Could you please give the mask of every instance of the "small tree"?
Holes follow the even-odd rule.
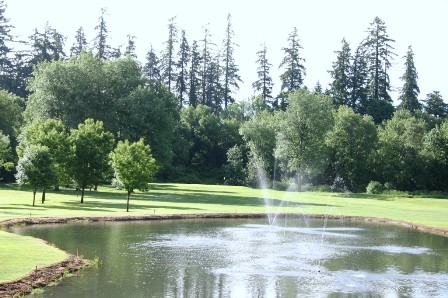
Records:
[[[72,130],[69,139],[70,146],[69,171],[71,177],[81,190],[81,203],[84,203],[84,193],[86,187],[95,186],[103,179],[108,172],[109,168],[108,161],[108,154],[113,150],[114,139],[113,135],[109,132],[104,131],[103,122],[91,119],[87,119],[85,122],[79,125],[77,130]]]
[[[126,207],[128,213],[129,207],[130,196],[134,189],[137,189],[141,191],[146,191],[148,187],[148,183],[151,182],[157,170],[155,159],[152,156],[149,144],[145,146],[143,139],[140,140],[131,144],[126,139],[124,142],[120,141],[114,151],[110,154],[111,160],[111,164],[115,172],[115,177],[123,186],[127,192],[127,203]]]
[[[47,147],[38,145],[31,145],[25,149],[23,156],[19,159],[17,167],[16,179],[19,184],[28,184],[32,187],[33,193],[33,207],[35,204],[35,196],[38,188],[42,188],[42,204],[45,200],[45,192],[46,188],[52,186],[56,180],[56,177],[51,156]]]

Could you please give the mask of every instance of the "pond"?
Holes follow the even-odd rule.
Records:
[[[38,297],[297,297],[338,297],[347,295],[405,297],[448,297],[448,238],[429,234],[396,226],[301,218],[277,220],[278,226],[272,226],[262,219],[210,219],[133,222],[80,223],[62,225],[47,225],[13,228],[14,233],[42,238],[64,250],[76,254],[77,247],[84,257],[91,259],[99,256],[101,263],[100,267],[83,270],[78,277],[65,278],[58,286],[47,287],[43,293],[34,294]]]

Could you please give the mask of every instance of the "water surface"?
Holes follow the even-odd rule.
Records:
[[[15,233],[42,238],[71,253],[76,253],[77,248],[84,257],[92,259],[98,256],[102,262],[101,266],[82,271],[79,276],[65,279],[59,285],[47,288],[37,297],[339,297],[343,296],[418,297],[448,297],[448,238],[438,236],[396,226],[304,219],[277,219],[277,226],[270,226],[264,219],[220,219],[176,220],[149,222],[80,223],[64,225],[48,225],[14,228]]]

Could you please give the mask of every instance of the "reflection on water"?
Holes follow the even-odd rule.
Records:
[[[201,220],[119,223],[85,223],[65,225],[48,225],[13,229],[16,233],[43,238],[65,250],[75,252],[78,246],[82,254],[88,258],[99,257],[103,263],[100,267],[87,269],[78,277],[65,279],[60,285],[46,289],[39,297],[259,297],[285,297],[322,296],[337,297],[349,295],[373,296],[448,297],[448,239],[394,226],[328,221],[325,226],[322,220],[287,219],[286,226],[269,226],[266,221],[250,219],[226,220]]]

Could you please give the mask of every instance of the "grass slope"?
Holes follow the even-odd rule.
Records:
[[[14,184],[1,184],[0,189],[0,221],[13,218],[30,217],[52,217],[124,215],[161,214],[224,213],[248,213],[279,212],[360,216],[386,218],[405,221],[423,225],[448,229],[448,196],[414,196],[402,193],[397,193],[373,196],[363,194],[301,193],[295,193],[270,190],[265,191],[243,187],[206,185],[153,184],[149,192],[144,193],[138,192],[132,194],[129,213],[125,213],[126,201],[126,192],[109,187],[103,187],[97,192],[87,190],[84,204],[80,204],[80,198],[74,190],[63,190],[56,192],[48,192],[45,204],[40,204],[40,193],[36,198],[36,206],[32,207],[32,194],[30,190],[21,188]],[[49,246],[44,249],[38,239],[34,245],[41,245],[40,249],[32,248],[23,242],[21,237],[2,232],[0,236],[0,244],[8,243],[8,247],[0,246],[0,281],[12,279],[8,272],[13,270],[3,270],[5,259],[15,259],[7,261],[13,262],[12,267],[17,266],[17,274],[26,274],[31,268],[35,268],[37,258],[48,253],[48,264],[60,261],[60,255],[53,254],[54,248]],[[30,251],[37,251],[35,258],[20,257]],[[272,207],[266,209],[263,197],[269,197]]]

